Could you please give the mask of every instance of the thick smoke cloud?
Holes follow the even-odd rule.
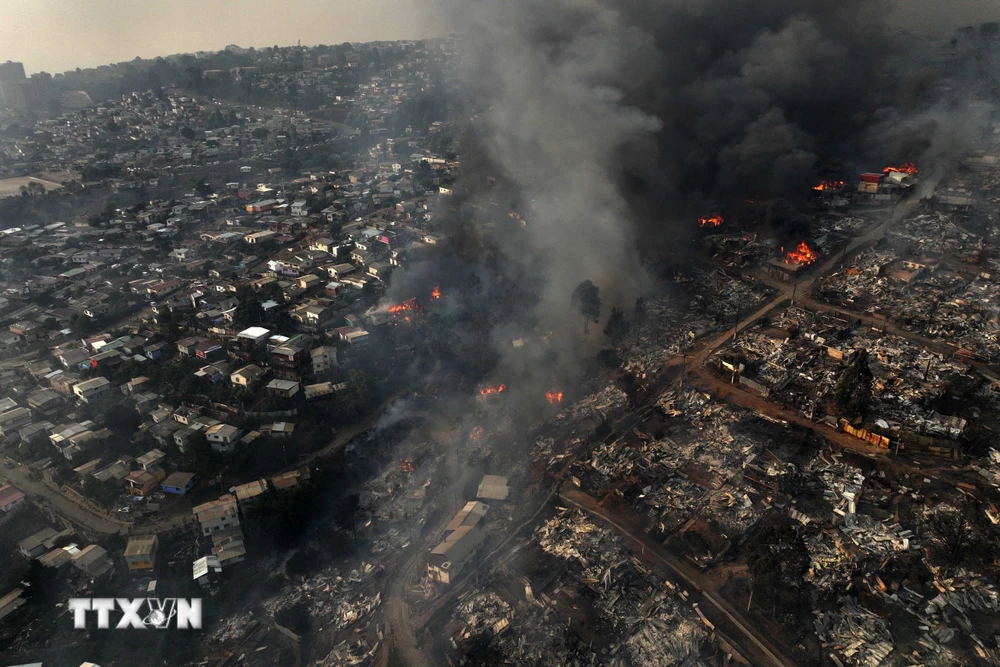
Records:
[[[449,5],[445,12],[464,45],[463,72],[475,117],[471,126],[478,152],[463,151],[468,201],[480,222],[517,207],[526,224],[491,223],[488,255],[491,270],[518,277],[515,283],[524,292],[518,318],[498,317],[490,325],[498,377],[518,379],[535,396],[554,381],[564,382],[599,341],[600,325],[584,334],[581,315],[571,306],[570,295],[580,281],[590,280],[600,287],[605,319],[612,304],[628,308],[645,283],[640,250],[670,247],[689,237],[694,218],[708,211],[730,211],[749,199],[778,200],[800,227],[808,222],[794,207],[820,178],[850,178],[895,160],[945,163],[970,143],[991,108],[941,103],[943,90],[968,96],[959,72],[943,72],[931,55],[900,39],[884,24],[881,3],[819,0],[674,0],[666,3],[631,0],[490,0]],[[556,340],[544,353],[510,347],[517,335]],[[497,176],[507,189],[484,177]]]

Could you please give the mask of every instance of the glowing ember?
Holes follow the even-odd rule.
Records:
[[[833,190],[838,190],[843,188],[845,184],[843,181],[833,181],[825,180],[820,183],[812,187],[812,189],[819,192]]]
[[[717,227],[721,225],[724,221],[723,216],[719,215],[712,215],[699,218],[699,226],[702,227],[710,226],[713,227]]]
[[[811,264],[816,261],[818,257],[817,253],[813,250],[803,241],[798,244],[795,249],[787,252],[784,258],[785,264],[797,264],[803,266]],[[784,247],[780,249],[784,252]]]
[[[551,404],[561,403],[563,399],[563,392],[559,391],[548,391],[545,395],[548,402]]]
[[[440,286],[435,286],[431,293],[431,297],[434,299],[439,299],[441,295],[441,293]]]
[[[482,388],[479,391],[480,395],[485,396],[502,393],[506,388],[506,384],[501,384],[495,387],[490,386]]]
[[[399,304],[391,306],[388,309],[390,313],[395,314],[411,311],[415,311],[419,306],[415,297],[408,299]]]
[[[919,171],[915,164],[910,162],[906,162],[898,166],[888,166],[882,171],[885,173],[895,172],[913,175],[918,173]]]
[[[400,462],[400,471],[410,473],[414,471],[414,467],[411,461],[405,459]]]
[[[485,430],[481,427],[477,426],[472,429],[470,433],[470,438],[474,441],[478,441],[482,436]]]

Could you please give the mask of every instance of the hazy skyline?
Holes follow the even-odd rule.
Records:
[[[214,0],[88,0],[3,0],[0,4],[0,62],[10,60],[23,62],[27,74],[42,71],[53,73],[131,60],[199,51],[217,51],[232,43],[245,47],[288,46],[300,41],[306,45],[422,38],[446,32],[445,21],[434,20],[434,10],[448,5],[438,0]],[[1000,8],[991,0],[892,0],[892,22],[900,27],[921,31],[951,30],[956,26],[1000,19]]]
[[[130,60],[190,52],[219,50],[232,43],[245,47],[288,46],[300,41],[305,45],[418,38],[435,35],[426,24],[419,8],[428,4],[419,0],[284,0],[279,3],[272,0],[93,0],[4,0],[0,5],[0,62],[10,60],[23,62],[27,74],[44,70],[53,73]]]

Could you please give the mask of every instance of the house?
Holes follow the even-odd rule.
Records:
[[[463,527],[474,527],[483,519],[488,512],[490,506],[478,501],[469,501],[453,518],[445,528],[445,532],[455,531]]]
[[[307,274],[298,278],[298,283],[300,288],[304,290],[308,290],[319,285],[322,280],[319,276],[312,274]]]
[[[253,388],[262,379],[266,372],[265,370],[255,364],[251,364],[236,371],[230,375],[230,379],[233,384],[249,390]]]
[[[45,327],[36,322],[21,321],[9,326],[10,333],[20,336],[25,342],[33,342],[45,334]]]
[[[74,546],[69,546],[54,549],[38,557],[38,561],[42,566],[56,569],[60,569],[71,561],[73,556],[80,550]]]
[[[140,376],[135,378],[134,378],[122,386],[122,392],[126,395],[133,395],[140,392],[140,391],[148,386],[149,378],[144,376]]]
[[[114,565],[107,553],[105,549],[97,545],[89,545],[73,556],[71,561],[72,565],[76,567],[91,577],[96,578],[101,576],[112,570]]]
[[[339,280],[351,273],[357,271],[357,267],[351,264],[346,263],[342,263],[331,266],[325,268],[329,276],[334,280]]]
[[[223,346],[217,342],[204,340],[195,344],[194,348],[195,356],[208,361],[216,360],[222,358],[225,354],[225,350]]]
[[[157,466],[165,460],[166,454],[158,449],[153,449],[140,456],[136,460],[136,464],[140,466],[143,470],[149,470],[152,468]]]
[[[115,349],[97,353],[89,358],[89,364],[91,369],[116,366],[122,362],[122,354]]]
[[[144,346],[144,352],[146,357],[154,361],[162,361],[169,357],[172,348],[169,342],[159,342]]]
[[[261,430],[265,433],[269,434],[273,437],[280,438],[288,438],[293,435],[295,427],[294,423],[286,422],[277,422],[267,425],[262,425]]]
[[[225,377],[225,373],[223,369],[214,364],[209,364],[202,367],[193,374],[197,377],[205,378],[214,383],[222,381]]]
[[[180,452],[185,453],[195,437],[200,433],[200,429],[190,426],[186,426],[173,433],[174,442]]]
[[[300,199],[293,202],[290,209],[290,214],[294,217],[305,217],[309,215],[309,207],[307,201],[304,199]]]
[[[7,513],[23,505],[25,498],[24,494],[9,484],[0,486],[0,512]]]
[[[491,500],[506,500],[509,494],[509,488],[507,484],[507,477],[492,475],[485,475],[478,488],[477,498]]]
[[[196,347],[199,343],[206,342],[206,339],[197,336],[183,339],[176,343],[177,352],[185,356],[194,356],[196,353]]]
[[[263,231],[244,235],[244,242],[250,245],[255,245],[274,240],[278,237],[277,233],[270,231]]]
[[[26,600],[23,596],[23,588],[15,588],[8,593],[0,597],[0,621],[25,604]],[[31,667],[29,664],[22,667]],[[36,663],[40,666],[42,663]]]
[[[80,348],[71,348],[62,350],[54,355],[66,369],[76,368],[89,359],[91,355],[87,350]]]
[[[242,433],[237,427],[228,424],[220,423],[209,428],[205,433],[206,437],[214,451],[225,454],[230,453],[235,450],[235,444],[239,439]]]
[[[243,535],[239,525],[229,529],[213,534],[212,537],[213,544],[212,553],[219,558],[220,564],[223,568],[241,562],[245,559],[246,549]]]
[[[0,434],[7,436],[15,432],[21,427],[32,421],[31,411],[27,408],[19,407],[0,413]]]
[[[454,581],[485,539],[485,534],[473,526],[465,526],[451,532],[445,540],[432,550],[428,559],[427,572],[431,580],[447,585]]]
[[[55,542],[61,537],[71,534],[71,531],[60,532],[51,527],[47,527],[18,542],[18,550],[27,558],[37,558],[55,546]]]
[[[286,398],[290,398],[296,394],[299,390],[299,383],[294,381],[274,379],[269,382],[266,388],[270,394]]]
[[[238,513],[236,497],[227,494],[217,500],[204,503],[193,508],[193,512],[200,524],[202,535],[207,536],[234,527],[238,528],[240,524]]]
[[[248,351],[261,347],[265,345],[272,332],[268,329],[263,327],[250,327],[237,334],[237,344],[241,350]]]
[[[221,579],[222,567],[218,556],[214,554],[201,557],[193,562],[193,580],[204,588],[214,585]]]
[[[128,495],[146,497],[155,489],[159,482],[166,477],[166,473],[161,469],[153,469],[151,470],[140,470],[129,473],[126,478]]]
[[[68,396],[74,395],[73,387],[81,381],[80,376],[74,373],[66,372],[54,377],[50,381],[50,385],[53,390],[63,395]]]
[[[176,495],[183,495],[197,484],[198,480],[198,476],[194,473],[180,472],[174,472],[160,483],[161,489],[164,493],[168,493]]]
[[[28,396],[27,401],[28,407],[35,412],[43,414],[50,414],[58,409],[61,405],[63,401],[63,397],[52,389],[43,389],[32,393]]]
[[[85,381],[75,385],[73,389],[74,394],[82,401],[86,403],[90,403],[110,393],[111,389],[111,383],[107,378],[101,377],[97,377],[90,380]]]
[[[156,534],[139,536],[129,538],[124,554],[124,558],[128,567],[129,571],[148,570],[154,568],[159,542]]]
[[[230,490],[240,502],[245,502],[263,494],[268,491],[267,483],[264,479],[259,479],[240,485],[234,487]]]

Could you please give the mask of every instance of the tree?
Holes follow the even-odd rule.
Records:
[[[342,233],[343,225],[338,221],[334,221],[329,224],[328,230],[330,237],[334,239],[338,239]]]
[[[938,541],[938,552],[948,566],[958,565],[964,561],[969,561],[977,554],[986,560],[993,559],[996,545],[996,532],[992,525],[987,522],[983,511],[976,501],[965,498],[958,507],[943,504],[938,506],[927,519],[928,526]]]
[[[262,127],[258,127],[251,132],[251,136],[255,139],[262,141],[268,138],[269,132],[266,128]]]
[[[599,288],[589,280],[585,280],[578,285],[574,290],[571,296],[571,303],[580,313],[584,318],[584,333],[588,331],[590,322],[598,322],[600,317],[601,303],[599,296]]]
[[[746,557],[748,569],[754,593],[766,599],[770,599],[774,605],[793,603],[798,599],[810,561],[810,556],[805,543],[791,525],[763,527],[748,541]]]
[[[255,296],[251,295],[241,299],[239,304],[233,312],[233,321],[236,326],[243,327],[260,324],[263,311],[261,301]]]
[[[203,180],[199,180],[195,187],[195,190],[201,197],[206,198],[215,193],[212,187],[202,179]]]
[[[854,353],[849,364],[838,380],[834,393],[834,402],[841,413],[852,417],[866,414],[872,398],[873,375],[868,363],[868,351],[863,348]]]
[[[188,140],[193,140],[196,135],[195,131],[189,127],[182,127],[179,132],[182,137]]]
[[[613,307],[608,321],[604,329],[603,333],[616,343],[622,339],[630,331],[630,324],[625,318],[623,309]]]

